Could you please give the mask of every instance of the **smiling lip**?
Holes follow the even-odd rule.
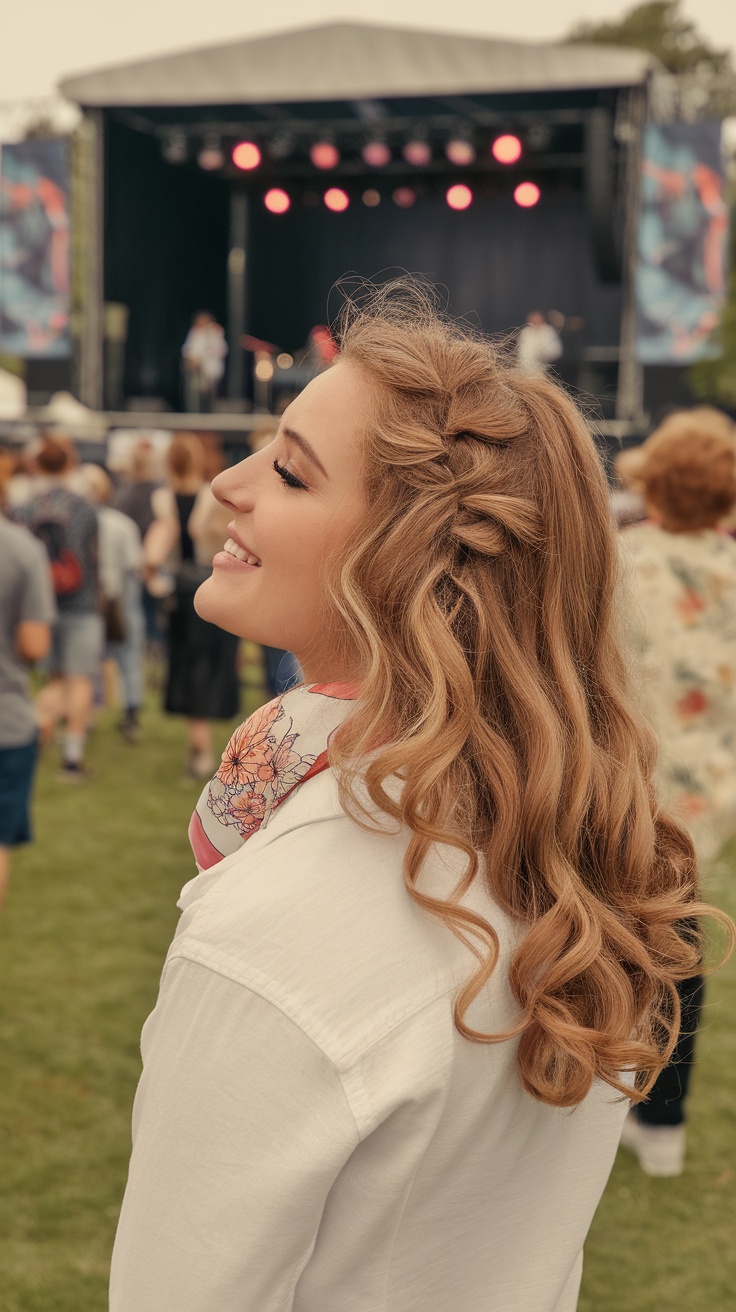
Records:
[[[227,531],[230,540],[248,554],[256,559],[259,559],[256,554],[240,536],[237,531],[234,524],[230,523],[227,527]]]
[[[238,559],[247,561],[250,565],[260,566],[262,561],[247,547],[234,539],[230,537],[224,543],[223,550],[232,555]]]
[[[255,572],[261,567],[239,559],[228,552],[224,551],[220,551],[213,557],[213,568],[240,571]]]
[[[221,568],[231,568],[258,569],[261,565],[261,560],[232,537],[228,537],[221,552],[214,557],[213,566]]]

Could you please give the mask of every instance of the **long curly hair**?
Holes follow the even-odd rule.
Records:
[[[342,360],[355,364],[370,384],[364,436],[368,513],[360,533],[332,559],[328,582],[329,606],[360,674],[360,698],[330,747],[345,809],[368,828],[371,805],[409,829],[403,875],[410,898],[446,923],[475,955],[479,966],[454,999],[454,1025],[471,1042],[494,1043],[519,1035],[518,1068],[523,1087],[535,1098],[560,1108],[580,1103],[597,1078],[634,1100],[643,1099],[674,1047],[680,1016],[675,981],[697,974],[703,954],[697,916],[727,917],[700,902],[693,846],[682,826],[659,808],[652,784],[654,737],[629,700],[627,670],[615,633],[617,552],[604,475],[587,426],[570,398],[553,381],[521,374],[491,342],[440,313],[430,290],[402,281],[374,290],[360,302],[347,302],[337,332]],[[521,1016],[515,1029],[491,1035],[469,1027],[463,1017],[496,968],[500,946],[494,926],[460,902],[475,878],[485,879],[495,901],[527,928],[510,966],[510,982]],[[467,871],[447,901],[421,891],[421,867],[434,844],[451,844],[467,857]]]

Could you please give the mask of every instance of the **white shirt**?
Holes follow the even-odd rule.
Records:
[[[138,582],[142,561],[142,544],[139,528],[128,516],[108,505],[98,505],[97,510],[99,533],[99,573],[101,589],[105,598],[123,599],[130,590],[130,581]]]
[[[520,331],[518,340],[517,353],[518,366],[525,372],[539,376],[545,373],[548,365],[562,356],[562,345],[558,334],[550,324],[544,323],[539,325],[528,323]]]
[[[216,382],[224,375],[224,358],[228,351],[222,326],[215,323],[200,327],[192,327],[189,331],[182,348],[182,354],[185,358],[193,361],[209,381]]]
[[[469,977],[475,960],[450,931],[411,901],[401,877],[407,834],[364,833],[341,811],[331,770],[305,783],[243,847],[186,885],[179,904],[183,914],[165,965],[158,1002],[142,1033],[144,1068],[134,1107],[134,1147],[112,1263],[111,1312],[573,1312],[577,1304],[583,1241],[613,1162],[627,1103],[601,1085],[575,1111],[551,1109],[524,1093],[516,1072],[516,1042],[478,1046],[461,1037],[453,1025],[452,1004],[457,985]],[[489,917],[499,934],[502,956],[490,983],[465,1016],[477,1028],[501,1030],[518,1015],[506,981],[509,957],[520,934],[477,880],[464,902]],[[435,853],[421,877],[421,887],[436,894],[453,887],[463,862],[452,849]]]

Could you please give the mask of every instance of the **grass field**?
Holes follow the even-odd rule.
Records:
[[[58,783],[53,750],[42,763],[35,795],[36,844],[15,854],[8,907],[0,920],[0,1312],[104,1312],[110,1252],[127,1169],[132,1100],[140,1069],[138,1044],[141,1025],[154,1004],[161,967],[178,915],[175,904],[181,887],[194,871],[185,832],[199,786],[181,781],[184,741],[181,722],[161,716],[151,703],[144,718],[142,744],[130,747],[118,737],[113,712],[102,713],[89,750],[96,776],[79,788]],[[724,1312],[736,1307],[736,961],[712,980],[691,1101],[691,1122],[686,1173],[677,1180],[648,1180],[625,1153],[620,1154],[589,1238],[580,1312]],[[708,890],[712,900],[736,913],[736,855],[716,869]],[[246,711],[258,703],[259,689],[246,689]],[[217,735],[224,746],[230,726],[221,725]]]

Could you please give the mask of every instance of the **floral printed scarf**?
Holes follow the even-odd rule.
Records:
[[[189,837],[199,870],[207,869],[235,851],[256,832],[267,824],[272,814],[300,784],[329,767],[328,748],[332,735],[346,717],[356,693],[352,685],[336,684],[302,685],[283,694],[258,710],[236,729],[225,750],[216,775],[203,791],[190,822]]]

